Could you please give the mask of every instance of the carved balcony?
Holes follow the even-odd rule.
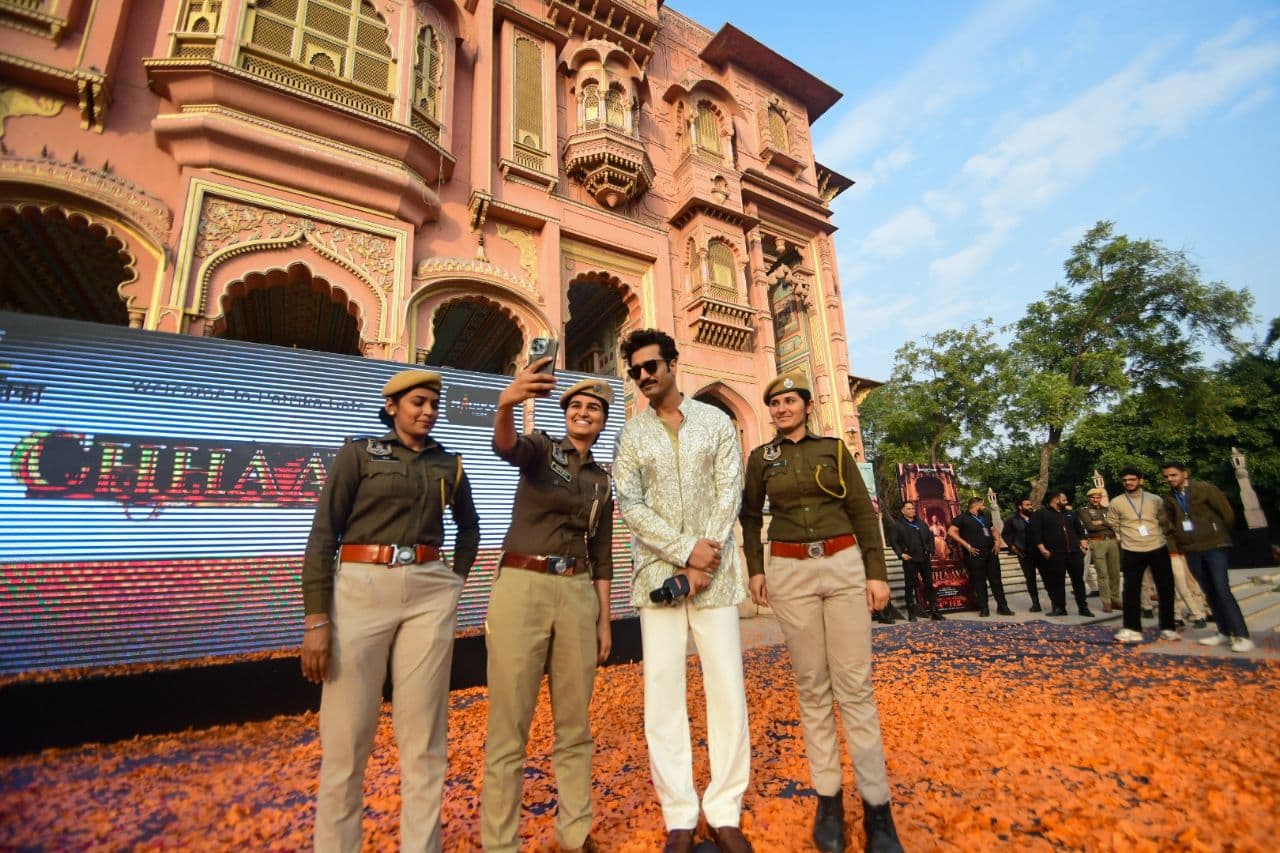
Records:
[[[755,312],[751,307],[740,303],[741,295],[732,290],[705,283],[694,294],[694,298],[684,307],[696,342],[739,352],[750,352],[754,346],[754,327],[752,322]]]
[[[640,141],[615,128],[603,126],[572,135],[565,143],[563,157],[566,174],[582,185],[593,198],[604,207],[611,209],[639,197],[653,184],[655,173],[644,147]]]

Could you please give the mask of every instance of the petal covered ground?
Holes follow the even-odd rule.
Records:
[[[1280,829],[1280,665],[1273,662],[1142,654],[1116,646],[1105,628],[948,622],[876,632],[875,682],[900,833],[908,850],[1274,850]],[[314,714],[0,760],[0,849],[308,850],[320,753]],[[748,651],[745,662],[754,754],[743,826],[759,851],[807,850],[812,803],[793,681],[783,647]],[[601,671],[592,708],[596,734],[594,835],[604,850],[658,850],[664,835],[648,772],[639,664]],[[452,695],[448,784],[444,808],[446,850],[478,850],[478,799],[482,783],[486,705],[484,689]],[[522,849],[555,849],[550,715],[544,691],[534,726],[526,784]],[[385,708],[367,775],[366,847],[395,850],[398,836],[398,770],[389,716]],[[700,679],[691,658],[690,695],[699,785],[707,778]],[[861,813],[846,757],[846,810],[852,849],[861,849]]]

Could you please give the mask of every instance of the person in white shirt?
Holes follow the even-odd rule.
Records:
[[[700,804],[719,849],[736,853],[753,849],[739,829],[743,796],[749,780],[750,748],[737,605],[746,597],[733,530],[742,494],[741,450],[736,432],[725,413],[683,395],[676,386],[677,351],[674,340],[662,331],[643,329],[634,332],[621,344],[629,375],[650,405],[624,426],[615,454],[614,473],[620,513],[636,540],[632,603],[640,612],[644,666],[645,726],[652,777],[669,834],[664,851],[693,851],[700,802],[694,784],[685,679],[688,635],[692,632],[702,668],[706,703],[711,778]]]

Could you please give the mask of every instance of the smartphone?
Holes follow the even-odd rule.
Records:
[[[548,338],[538,337],[531,340],[529,351],[529,363],[548,357],[552,360],[542,367],[539,372],[551,374],[555,373],[555,361],[558,351],[559,341],[555,338]]]

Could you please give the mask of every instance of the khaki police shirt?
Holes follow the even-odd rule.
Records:
[[[851,533],[856,534],[868,579],[887,580],[887,569],[878,520],[860,471],[842,441],[807,433],[800,441],[794,442],[779,435],[771,442],[756,448],[748,458],[740,519],[743,529],[745,555],[750,576],[764,572],[764,551],[761,539],[764,499],[768,497],[772,515],[769,532],[770,541],[795,542],[813,542]],[[838,473],[843,468],[843,485]]]
[[[356,439],[343,446],[337,454],[318,501],[302,569],[303,596],[306,614],[327,613],[331,605],[336,554],[340,544],[405,545],[444,546],[443,508],[449,505],[457,530],[452,570],[464,577],[469,573],[479,548],[479,520],[465,473],[460,470],[459,457],[429,438],[420,453],[402,445],[393,430],[380,438]]]
[[[521,474],[513,502],[512,521],[503,543],[503,550],[531,556],[571,556],[588,562],[593,579],[612,580],[613,501],[609,474],[594,460],[589,450],[583,457],[567,437],[557,441],[540,432],[520,436],[511,450],[497,455],[520,470]]]
[[[1107,507],[1099,507],[1085,506],[1079,510],[1078,516],[1087,530],[1089,537],[1102,536],[1108,539],[1115,539],[1115,532],[1107,521],[1108,511]]]

